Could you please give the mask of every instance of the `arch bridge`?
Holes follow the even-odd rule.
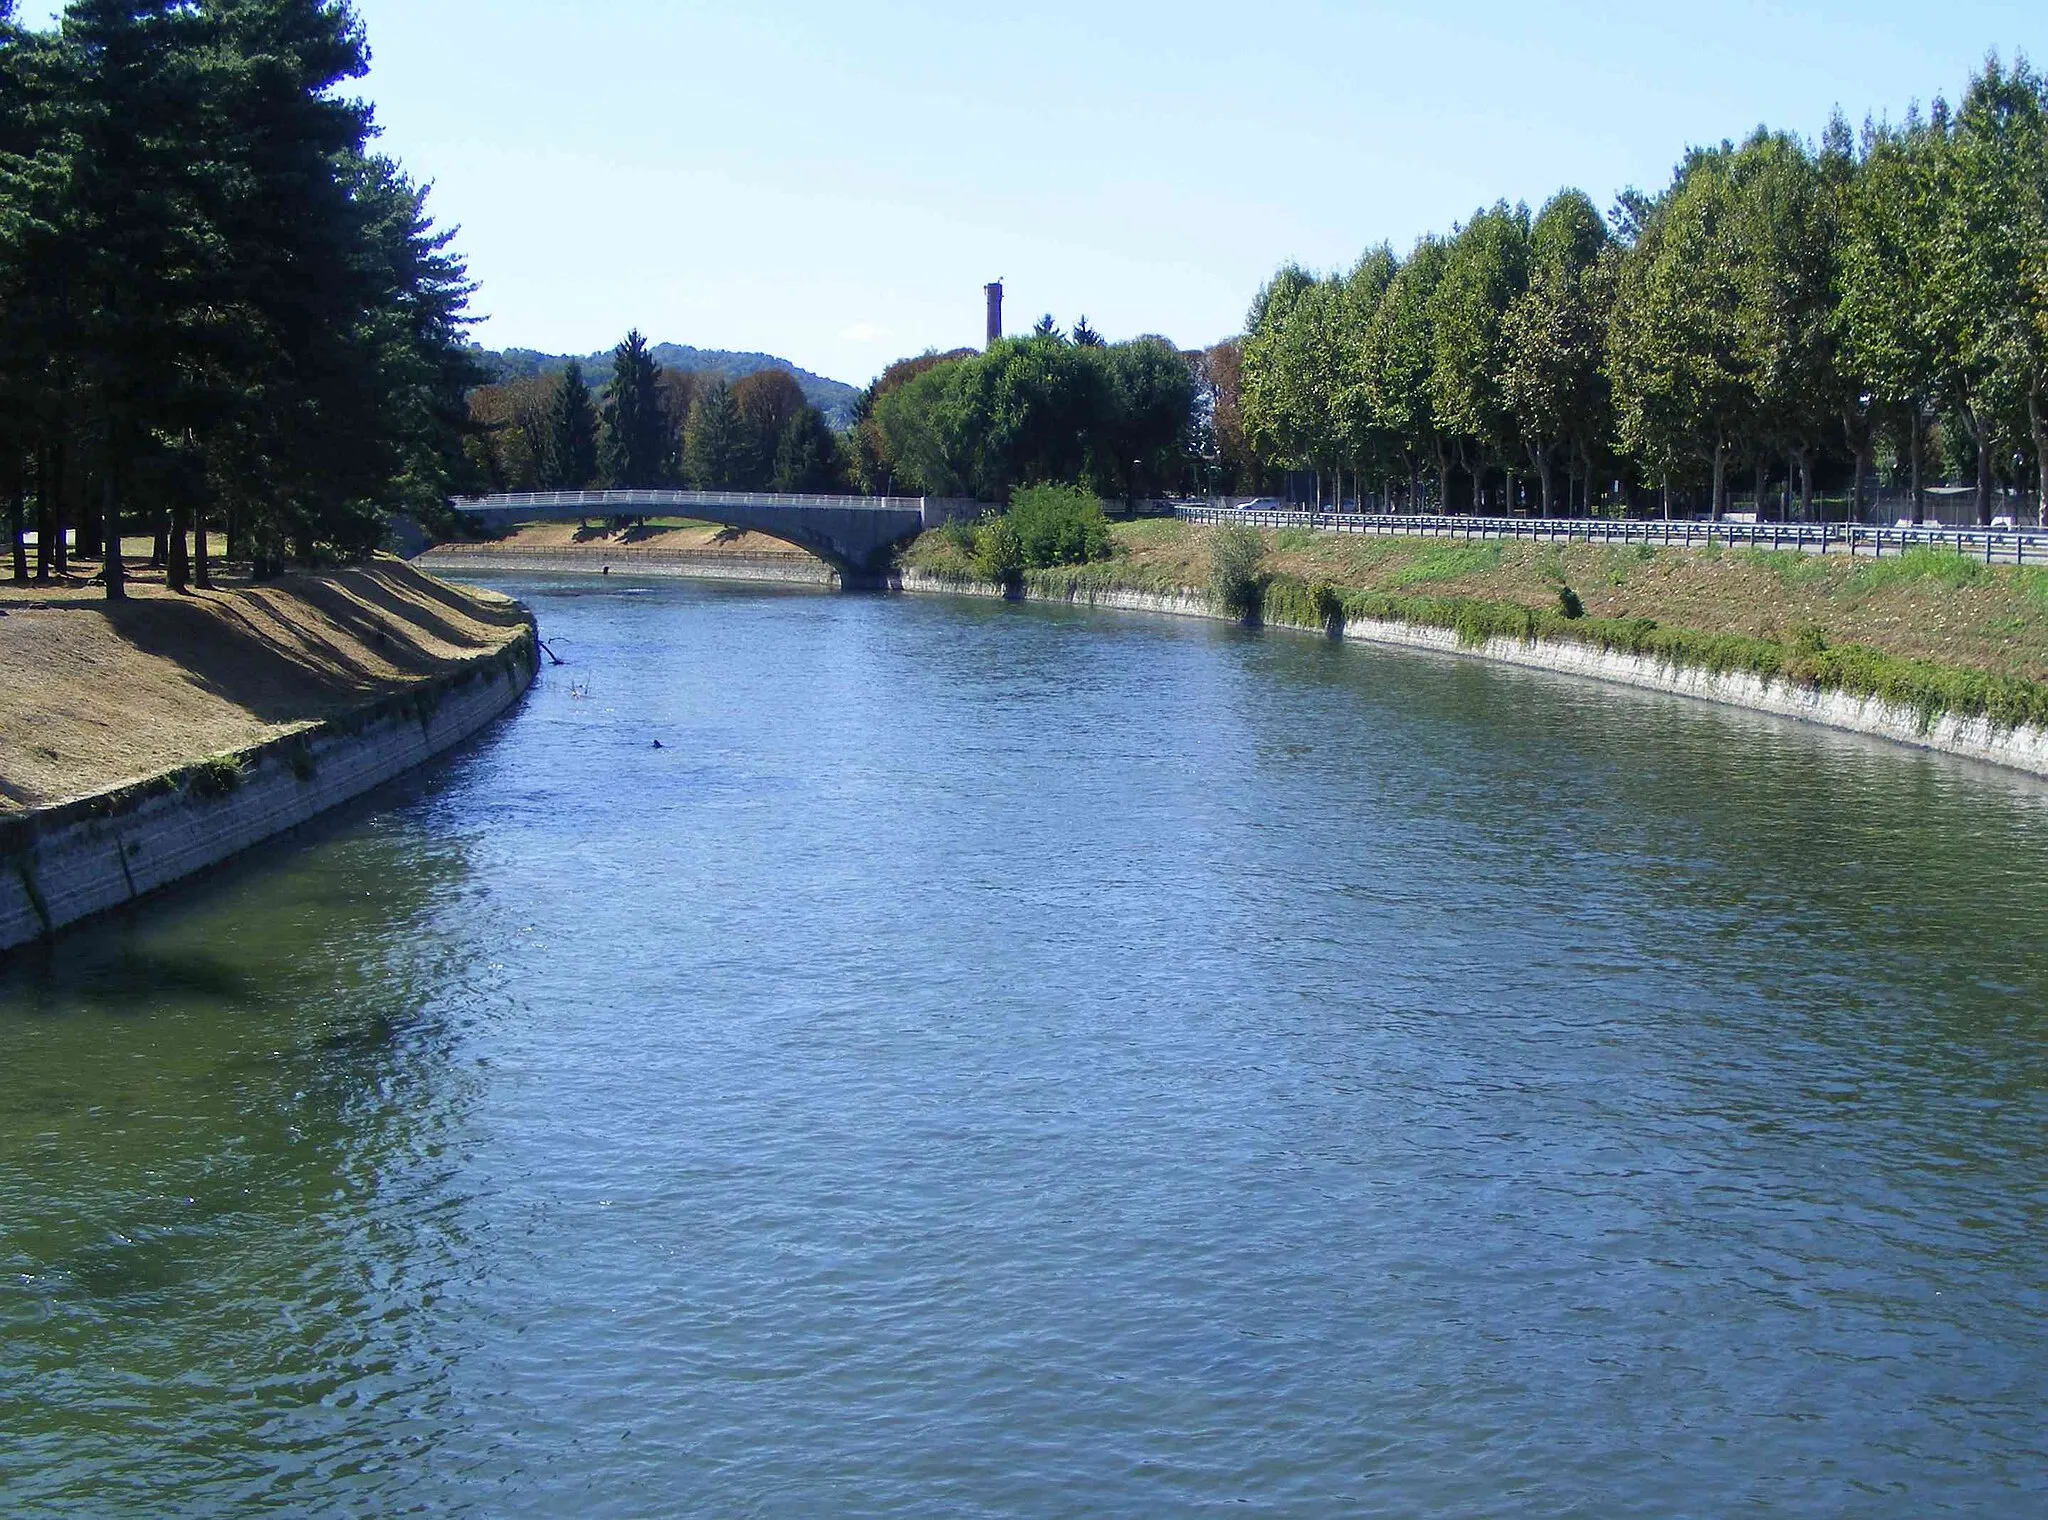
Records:
[[[839,573],[843,585],[869,581],[882,567],[887,551],[899,543],[954,518],[979,515],[981,503],[956,499],[641,489],[620,490],[510,493],[454,500],[452,507],[479,522],[493,527],[545,521],[580,521],[595,517],[679,516],[759,533],[788,542],[819,557]]]

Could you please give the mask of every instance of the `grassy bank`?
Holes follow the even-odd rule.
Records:
[[[1497,637],[1567,641],[1720,672],[1736,671],[1885,699],[1932,717],[1985,715],[2001,725],[2048,724],[2048,571],[1982,564],[1951,553],[1924,550],[1884,561],[1767,552],[1468,543],[1444,539],[1366,538],[1270,529],[1262,534],[1263,618],[1272,623],[1319,629],[1336,620],[1380,619],[1451,629],[1469,646]],[[1111,559],[1023,573],[1034,591],[1055,597],[1086,588],[1210,594],[1216,531],[1162,519],[1113,525]],[[903,562],[944,578],[972,580],[972,567],[956,538],[933,532],[909,548]]]
[[[768,556],[807,560],[813,557],[799,547],[765,535],[689,519],[657,518],[616,532],[599,518],[584,526],[571,523],[542,523],[522,525],[499,537],[475,542],[453,542],[436,546],[432,554],[454,564],[467,555],[483,558],[537,551],[550,556],[576,550],[627,568],[635,558],[687,556],[758,558]]]
[[[254,585],[225,581],[214,591],[172,594],[157,576],[138,571],[125,604],[109,604],[83,583],[23,588],[0,582],[0,659],[9,675],[0,686],[0,814],[48,806],[111,789],[290,734],[418,685],[478,657],[493,655],[522,635],[524,616],[513,602],[495,593],[452,587],[393,558],[369,566]]]

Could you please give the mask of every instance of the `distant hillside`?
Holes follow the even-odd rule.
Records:
[[[850,424],[859,390],[853,386],[806,371],[784,359],[763,353],[704,350],[685,345],[665,343],[652,346],[651,355],[664,367],[695,373],[713,373],[730,381],[766,369],[779,369],[795,377],[807,400],[818,408],[835,428]],[[480,359],[496,381],[506,381],[563,371],[571,357],[515,348],[502,351],[477,350]],[[611,353],[607,350],[578,357],[593,388],[600,387],[609,373]]]

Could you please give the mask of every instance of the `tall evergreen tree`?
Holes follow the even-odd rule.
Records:
[[[699,397],[692,411],[686,435],[684,466],[690,485],[698,489],[726,489],[737,485],[753,461],[745,424],[730,387],[720,381]]]
[[[572,359],[561,379],[548,409],[543,488],[559,490],[585,490],[595,481],[598,469],[598,415],[580,364]]]
[[[643,336],[635,329],[614,350],[612,378],[606,392],[602,416],[604,431],[600,450],[604,477],[611,486],[622,488],[649,488],[661,485],[668,452],[666,414],[660,393],[658,370]]]
[[[831,492],[842,486],[838,441],[817,408],[806,406],[786,424],[776,448],[772,486],[778,492],[805,493]]]

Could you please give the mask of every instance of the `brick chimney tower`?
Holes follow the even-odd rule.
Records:
[[[986,342],[991,348],[1002,336],[1003,282],[999,280],[985,286],[987,309]]]

